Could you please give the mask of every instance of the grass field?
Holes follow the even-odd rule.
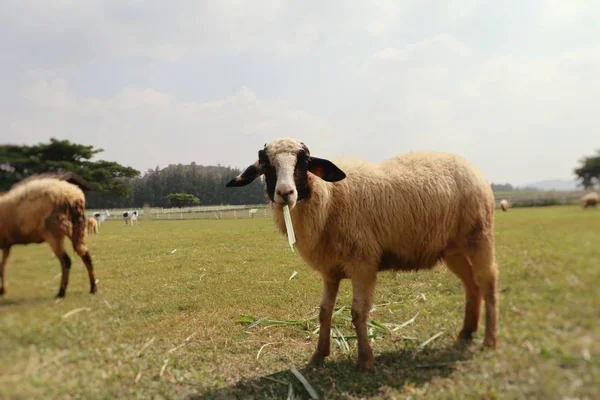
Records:
[[[354,373],[356,350],[349,314],[351,295],[349,281],[342,282],[334,324],[332,355],[321,370],[305,366],[317,344],[316,320],[321,288],[320,278],[292,254],[285,239],[277,234],[270,219],[222,220],[144,221],[134,228],[110,221],[101,226],[99,236],[90,235],[89,242],[99,281],[97,295],[89,295],[86,271],[80,259],[74,257],[69,289],[64,301],[53,300],[59,284],[59,264],[46,244],[15,247],[7,266],[7,295],[0,300],[0,399],[30,398],[287,398],[308,398],[307,390],[290,369],[295,367],[322,398],[522,398],[533,399],[600,398],[600,211],[568,206],[521,209],[496,214],[497,260],[501,270],[499,350],[481,351],[482,325],[473,345],[454,345],[462,322],[464,297],[459,281],[443,267],[424,273],[380,274],[372,317],[373,348],[376,354],[375,369],[371,374]]]

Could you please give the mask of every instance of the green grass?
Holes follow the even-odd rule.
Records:
[[[549,207],[512,210],[496,214],[497,260],[501,270],[499,350],[481,351],[483,320],[473,345],[455,346],[455,337],[462,323],[464,295],[458,279],[444,268],[418,273],[380,274],[370,330],[376,355],[374,372],[365,375],[354,372],[356,345],[349,317],[351,290],[348,280],[343,282],[338,300],[331,356],[321,370],[305,366],[317,344],[317,315],[321,286],[319,275],[307,268],[289,248],[285,239],[277,234],[270,219],[226,220],[143,221],[134,228],[110,221],[88,238],[99,281],[97,295],[90,296],[85,269],[80,259],[74,257],[69,289],[64,301],[53,300],[59,284],[59,264],[46,244],[14,247],[6,270],[8,294],[0,300],[0,398],[286,398],[289,392],[301,399],[310,396],[296,374],[289,371],[294,367],[322,397],[335,398],[600,398],[600,210],[583,210],[578,207]]]

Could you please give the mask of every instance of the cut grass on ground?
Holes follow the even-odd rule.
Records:
[[[53,297],[59,287],[59,264],[46,244],[14,247],[6,272],[8,293],[0,301],[0,398],[295,398],[310,398],[311,387],[322,398],[555,398],[600,398],[600,245],[600,210],[583,210],[578,207],[548,207],[510,210],[496,215],[497,260],[501,270],[499,350],[481,351],[483,318],[475,342],[469,346],[454,345],[463,318],[464,294],[458,279],[443,267],[422,273],[380,274],[369,328],[376,357],[373,374],[355,373],[356,343],[350,320],[351,289],[348,280],[342,283],[336,307],[331,356],[321,370],[305,366],[316,346],[318,331],[317,315],[321,286],[320,278],[291,253],[285,238],[277,234],[270,219],[232,220],[143,221],[133,228],[111,220],[100,227],[100,235],[91,235],[89,242],[99,281],[97,295],[90,296],[84,264],[69,251],[74,263],[66,299],[56,302]]]

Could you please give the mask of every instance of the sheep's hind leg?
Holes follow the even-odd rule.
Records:
[[[85,265],[88,272],[88,274],[90,285],[90,293],[93,294],[97,292],[97,287],[96,282],[93,265],[90,253],[86,250],[84,254],[80,256]]]
[[[56,237],[51,235],[45,238],[46,242],[48,242],[54,253],[61,263],[62,273],[61,281],[59,291],[56,297],[61,298],[65,297],[68,284],[71,265],[71,261],[64,248],[64,237],[60,236]]]
[[[90,293],[93,294],[97,292],[97,288],[95,276],[92,259],[88,249],[86,245],[79,243],[77,247],[73,244],[74,251],[79,255],[86,267],[88,274],[90,286]]]
[[[471,265],[474,275],[474,279],[482,292],[485,303],[485,317],[486,325],[483,345],[492,348],[497,347],[497,331],[498,309],[497,289],[498,275],[498,268],[494,258],[493,242],[488,239],[481,242],[469,257],[471,261]]]
[[[460,278],[464,286],[466,297],[465,311],[463,327],[459,334],[459,339],[467,340],[471,340],[473,334],[477,331],[479,322],[482,298],[481,291],[475,282],[473,272],[468,258],[461,254],[453,254],[444,258],[447,266],[452,272]]]
[[[10,247],[8,248],[3,249],[2,260],[0,264],[0,295],[4,295],[6,293],[5,272],[5,266],[7,262],[9,255],[10,251]]]
[[[337,278],[323,277],[323,287],[322,298],[320,306],[319,319],[320,325],[319,338],[317,348],[311,359],[310,364],[317,366],[323,365],[325,357],[329,356],[330,352],[330,335],[333,310],[341,279]]]
[[[375,275],[366,274],[359,276],[352,276],[353,296],[352,307],[351,311],[352,321],[357,333],[358,351],[358,361],[355,368],[360,371],[370,371],[373,367],[374,358],[367,334],[367,322],[372,304],[374,290],[376,279]]]

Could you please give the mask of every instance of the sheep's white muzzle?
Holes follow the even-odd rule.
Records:
[[[290,189],[287,188],[282,190],[280,189],[276,189],[275,198],[275,202],[282,206],[288,205],[292,209],[297,200],[297,193],[294,188]]]

